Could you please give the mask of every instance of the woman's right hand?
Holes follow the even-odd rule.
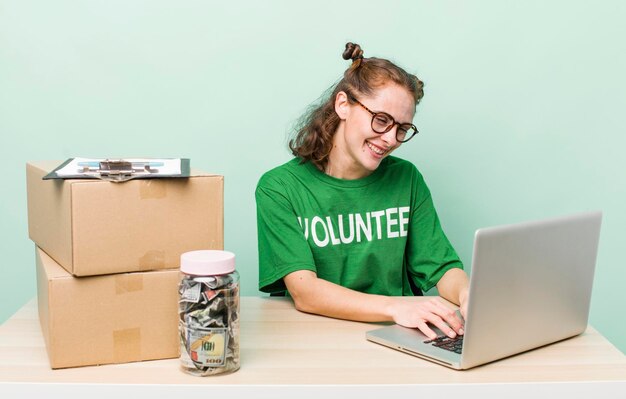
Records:
[[[391,305],[390,310],[393,321],[401,326],[418,329],[430,339],[436,338],[437,334],[431,329],[430,325],[437,327],[448,336],[452,338],[464,334],[463,321],[458,316],[455,310],[449,308],[436,298],[421,302],[412,301],[407,298],[397,297]]]

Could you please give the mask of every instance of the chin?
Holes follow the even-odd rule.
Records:
[[[362,164],[364,168],[365,169],[370,172],[374,172],[380,165],[380,164],[384,158],[383,156],[383,158],[375,159],[370,159]]]

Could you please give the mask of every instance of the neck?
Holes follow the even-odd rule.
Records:
[[[366,177],[372,173],[370,172],[352,168],[348,165],[342,165],[338,162],[332,162],[332,152],[324,169],[324,173],[330,176],[340,179],[349,180],[353,180],[360,179]]]
[[[368,176],[371,172],[364,170],[354,163],[350,155],[346,152],[345,148],[346,147],[337,142],[344,139],[345,127],[344,123],[340,123],[333,137],[333,145],[327,159],[327,162],[323,171],[327,175],[340,179],[349,180],[355,180]]]

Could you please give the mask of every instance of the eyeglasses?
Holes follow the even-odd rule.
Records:
[[[359,101],[354,96],[350,95],[348,96],[366,110],[372,115],[371,127],[374,132],[380,134],[388,133],[395,125],[399,125],[396,131],[396,140],[403,143],[408,141],[415,136],[419,132],[414,124],[396,122],[392,116],[384,112],[375,112],[371,110]]]

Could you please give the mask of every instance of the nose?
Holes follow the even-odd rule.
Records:
[[[399,124],[394,124],[390,130],[386,132],[381,135],[382,140],[387,144],[389,148],[391,148],[395,147],[398,143],[398,142],[396,138],[397,130],[399,126]]]

